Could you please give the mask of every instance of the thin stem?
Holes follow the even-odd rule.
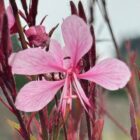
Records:
[[[111,26],[110,20],[109,19],[107,15],[106,21],[111,35],[115,48],[116,49],[117,57],[118,58],[120,59],[119,49],[117,48],[119,48],[114,34],[113,31],[112,27]]]
[[[28,10],[26,9],[28,9],[26,0],[21,0],[21,3],[25,13],[27,18],[28,18]]]
[[[95,10],[94,12],[95,7],[94,9],[95,5],[95,0],[90,0],[89,3],[89,16],[90,16],[88,21],[90,25],[94,23],[94,17],[95,19],[94,14]]]
[[[130,136],[128,131],[119,123],[118,122],[110,113],[105,110],[104,109],[105,114],[109,117],[107,118],[111,118],[109,119],[113,121],[111,122],[115,122],[114,123],[118,128],[122,130],[122,132],[125,132],[123,133],[129,136]]]
[[[9,109],[9,111],[13,113],[13,111],[11,107],[4,101],[3,100],[0,96],[0,101],[5,107]]]
[[[88,140],[91,140],[91,129],[89,116],[85,110],[86,120],[87,124],[88,136]]]
[[[65,140],[69,140],[67,138],[67,132],[65,122],[62,114],[61,111],[60,112],[61,114],[60,114],[62,118],[63,124],[63,129],[65,137]],[[55,101],[57,108],[58,106],[58,100],[56,94],[55,96]]]
[[[48,140],[48,134],[46,126],[44,114],[42,109],[40,112],[39,110],[39,116],[42,130],[42,134],[43,140]]]
[[[6,82],[5,83],[6,86],[9,91],[10,91],[11,95],[12,98],[15,103],[16,95],[16,88],[15,88],[12,80],[12,85],[10,85],[11,83],[10,84]],[[13,77],[12,76],[12,78],[13,78]]]
[[[65,122],[63,116],[62,117],[63,125],[63,129],[65,137],[65,140],[68,140],[67,135],[66,127]],[[61,114],[62,116],[62,113]]]
[[[67,140],[67,134],[65,122],[61,111],[60,110],[60,114],[63,122],[63,129],[65,137],[65,140]],[[58,108],[58,99],[56,94],[55,96],[55,103]],[[52,78],[54,81],[54,74],[52,74]]]
[[[102,11],[101,12],[108,26],[108,28],[110,32],[113,42],[113,44],[114,44],[117,56],[117,58],[121,59],[120,58],[119,47],[116,40],[113,30],[111,24],[108,14],[106,6],[106,1],[105,0],[101,0],[102,5],[103,9],[103,14]],[[100,10],[102,9],[101,8],[98,0],[96,0],[97,3]]]
[[[12,108],[20,124],[22,130],[23,136],[25,140],[30,140],[30,138],[28,134],[24,123],[20,113],[15,107],[12,101],[11,100],[11,99],[8,94],[4,86],[1,86],[3,92],[9,104]]]
[[[85,115],[86,115],[87,131],[88,131],[88,140],[91,140],[91,125],[90,125],[90,118],[87,112],[85,111]],[[88,91],[88,84],[87,81],[81,81],[82,87],[83,87],[84,91]],[[89,94],[87,96],[89,96]],[[86,93],[86,92],[85,93]]]
[[[43,108],[40,112],[39,110],[39,116],[42,130],[42,136],[43,140],[48,140],[48,134],[46,126],[45,116],[43,110]],[[40,75],[36,77],[38,78],[36,79],[42,80],[42,76]]]
[[[15,18],[16,23],[18,32],[19,34],[20,39],[22,46],[23,49],[26,49],[27,47],[26,41],[23,33],[23,29],[21,25],[20,18],[19,18],[17,5],[15,1],[16,0],[9,0],[12,7]]]
[[[91,125],[90,125],[90,118],[87,112],[85,111],[85,114],[86,114],[87,131],[88,131],[88,140],[91,140]],[[87,81],[81,81],[82,87],[83,87],[84,91],[88,91],[88,82]],[[89,97],[89,93],[87,92],[87,95]],[[86,93],[86,92],[85,93]]]
[[[138,137],[138,131],[136,119],[136,114],[133,101],[130,95],[128,93],[129,103],[130,109],[129,114],[130,112],[131,127],[130,132],[132,139],[133,140],[139,140]]]
[[[128,133],[127,129],[124,128],[112,115],[103,107],[98,103],[99,106],[110,120],[121,130],[122,130],[122,131],[125,135],[130,136],[129,131]]]

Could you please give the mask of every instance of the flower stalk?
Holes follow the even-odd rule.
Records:
[[[11,100],[11,99],[8,94],[4,86],[5,85],[1,85],[2,90],[7,100],[7,101],[12,108],[13,112],[17,118],[20,124],[21,128],[21,133],[24,139],[26,140],[30,140],[29,134],[28,133],[26,129],[26,127],[20,113],[15,107],[12,101]]]
[[[42,109],[40,112],[39,110],[40,125],[41,123],[42,132],[42,136],[43,140],[48,140],[48,134],[46,126],[46,125],[45,121],[46,123],[45,118],[43,111]]]
[[[25,49],[27,48],[26,40],[25,39],[22,26],[21,25],[20,18],[19,18],[17,5],[15,1],[16,0],[9,0],[12,7],[14,16],[15,18],[16,24],[20,39],[22,48]]]

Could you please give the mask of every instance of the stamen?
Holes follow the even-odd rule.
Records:
[[[71,99],[76,99],[77,97],[77,95],[72,95],[70,96],[65,96],[63,99],[67,100],[73,98]]]

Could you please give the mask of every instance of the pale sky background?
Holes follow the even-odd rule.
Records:
[[[110,18],[112,25],[116,38],[119,43],[125,38],[129,38],[137,36],[140,36],[140,1],[138,0],[107,0],[107,6]],[[38,19],[37,17],[38,22],[36,23],[39,23],[44,16],[44,15],[48,15],[44,24],[46,26],[46,30],[48,31],[59,22],[61,24],[64,18],[70,15],[70,13],[69,0],[39,0]],[[95,30],[96,38],[99,39],[110,39],[110,35],[107,27],[103,19],[97,6],[96,7],[95,12],[96,21],[94,27],[95,25]],[[105,42],[101,43],[97,43],[97,49],[99,57],[109,57],[113,49],[113,44],[110,42]],[[62,42],[61,30],[61,26],[59,26],[59,28],[55,32],[53,37]],[[87,3],[91,0],[81,0],[87,13],[88,13],[88,5]],[[102,31],[99,35],[98,32],[99,31],[101,26],[103,26]],[[5,0],[7,6],[9,0]],[[72,0],[76,3],[78,3],[78,0]],[[20,0],[16,2],[20,3]]]

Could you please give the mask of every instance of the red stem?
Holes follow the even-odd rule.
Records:
[[[11,100],[11,99],[8,94],[4,86],[5,85],[1,85],[2,90],[9,104],[12,108],[20,124],[23,135],[23,138],[26,140],[30,140],[30,136],[29,136],[27,131],[23,120],[20,113],[15,107],[12,101]]]
[[[39,116],[42,130],[42,134],[43,140],[48,140],[48,134],[46,126],[46,125],[45,121],[46,123],[44,113],[42,109],[40,112],[39,110]]]
[[[20,39],[22,46],[23,49],[26,49],[27,47],[27,46],[23,32],[23,29],[21,25],[20,18],[19,18],[17,5],[15,1],[16,0],[9,0],[12,7],[15,18],[16,23],[18,32],[19,34]]]
[[[116,52],[117,56],[117,58],[121,59],[120,58],[119,47],[116,40],[113,30],[111,24],[108,14],[106,6],[106,1],[105,0],[101,0],[102,5],[103,9],[103,11],[102,11],[98,0],[96,0],[97,3],[99,8],[101,11],[102,15],[104,18],[108,26],[108,28],[110,32],[113,42]]]

